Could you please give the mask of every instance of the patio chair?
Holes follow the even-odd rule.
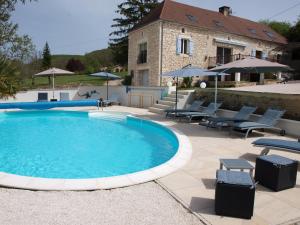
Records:
[[[209,105],[200,112],[186,112],[178,113],[177,116],[180,119],[187,119],[190,123],[192,120],[196,120],[200,119],[203,120],[203,119],[211,117],[216,113],[217,109],[219,109],[222,104],[223,103],[216,103],[218,104],[212,103],[209,104]]]
[[[37,101],[40,102],[44,101],[48,101],[48,93],[46,92],[38,92],[38,97]]]
[[[229,126],[233,123],[242,122],[247,121],[252,113],[257,109],[257,107],[243,106],[240,110],[240,111],[235,114],[234,117],[212,117],[208,118],[208,122],[207,127],[218,127]]]
[[[102,102],[103,106],[109,106],[114,104],[119,105],[120,105],[119,97],[120,96],[116,94],[112,94],[112,96],[110,96],[108,100],[103,100]]]
[[[281,135],[285,135],[285,131],[275,126],[280,118],[282,117],[285,112],[285,111],[280,110],[268,109],[262,117],[256,122],[249,121],[243,122],[234,123],[232,127],[234,131],[245,132],[245,140],[248,136],[251,131],[256,130],[263,130],[268,129],[273,130],[277,130],[279,131]]]
[[[203,106],[204,101],[199,100],[195,100],[188,108],[184,109],[167,109],[165,110],[166,114],[166,117],[172,116],[172,117],[176,116],[177,113],[186,112],[196,112],[201,110],[202,108],[203,110],[202,104]]]
[[[257,140],[252,143],[255,146],[260,147],[264,147],[260,155],[267,155],[271,149],[274,150],[284,151],[296,153],[300,154],[300,139],[297,141],[274,139],[262,138]]]
[[[60,101],[69,101],[70,100],[70,96],[68,92],[60,92]]]

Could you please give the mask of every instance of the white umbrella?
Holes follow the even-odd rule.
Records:
[[[54,100],[55,84],[54,79],[55,75],[61,75],[74,74],[74,73],[69,71],[56,68],[50,68],[50,69],[43,71],[34,75],[35,76],[47,76],[52,75],[53,79],[52,80],[53,98]]]

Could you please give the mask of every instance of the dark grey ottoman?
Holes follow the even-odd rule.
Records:
[[[263,155],[265,156],[260,156],[256,159],[255,176],[255,180],[260,184],[275,191],[278,191],[294,187],[296,183],[297,174],[298,162],[281,156],[275,155]]]
[[[255,185],[249,173],[243,172],[235,171],[217,170],[217,180],[215,192],[215,213],[218,215],[228,216],[242,218],[250,219],[253,214],[254,201],[255,195]]]

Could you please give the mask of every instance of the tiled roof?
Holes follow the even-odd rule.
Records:
[[[286,44],[287,42],[285,38],[276,32],[266,25],[248,20],[246,19],[230,15],[226,16],[219,12],[204,9],[184,4],[169,0],[165,0],[157,7],[150,12],[140,23],[135,26],[133,30],[135,30],[153,22],[158,20],[162,20],[188,25],[194,26],[202,28],[206,28],[212,30],[235,34],[267,41],[275,42],[281,44]]]

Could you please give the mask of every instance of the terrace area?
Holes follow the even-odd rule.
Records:
[[[264,134],[256,133],[245,140],[239,136],[229,135],[226,130],[220,131],[213,129],[208,129],[195,123],[189,124],[166,119],[163,116],[151,113],[144,109],[115,106],[104,109],[131,113],[139,117],[158,121],[169,127],[185,134],[189,139],[193,148],[192,159],[181,169],[169,175],[152,182],[124,188],[86,192],[45,192],[41,191],[35,192],[4,188],[0,188],[0,196],[3,202],[7,203],[0,213],[2,224],[51,224],[55,223],[60,224],[146,224],[228,224],[232,225],[247,224],[265,225],[296,224],[300,221],[300,183],[299,168],[296,187],[280,192],[275,192],[258,185],[256,191],[254,211],[254,215],[251,220],[247,220],[216,216],[214,212],[214,200],[216,171],[219,167],[219,158],[242,158],[248,160],[253,166],[256,158],[260,153],[262,148],[253,147],[250,143]],[[299,161],[300,155],[283,152],[273,152]],[[278,138],[277,134],[266,133],[265,136]],[[91,108],[75,108],[71,110],[95,110]]]

